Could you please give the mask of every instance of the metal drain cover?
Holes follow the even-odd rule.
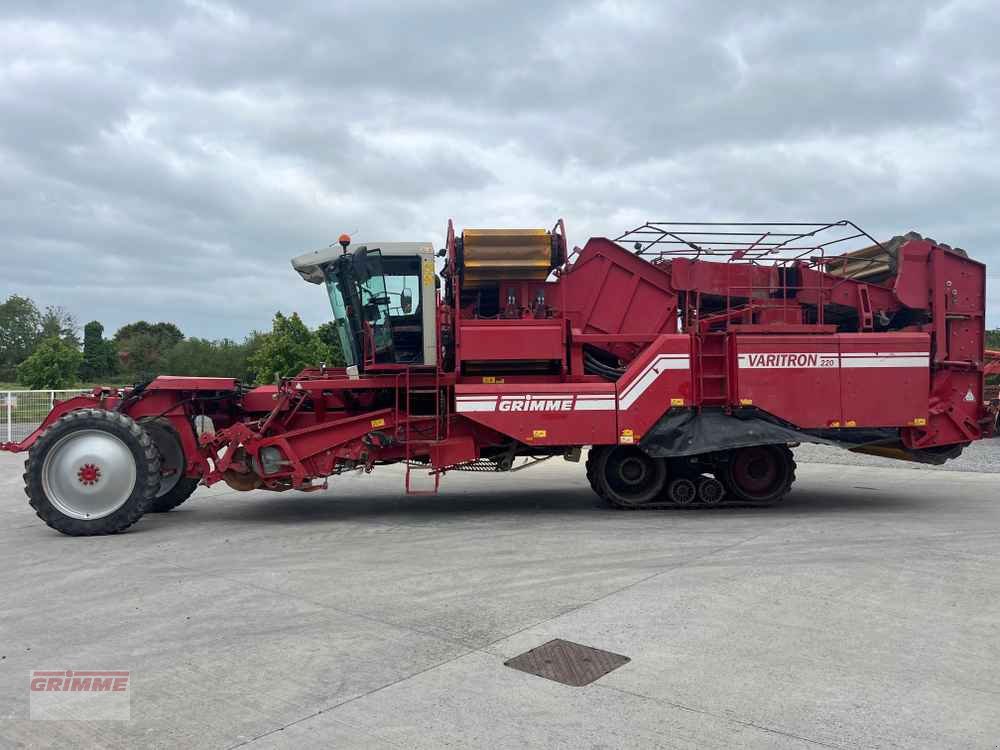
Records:
[[[560,639],[555,639],[504,662],[506,666],[571,686],[584,686],[629,662],[630,658],[625,656]]]

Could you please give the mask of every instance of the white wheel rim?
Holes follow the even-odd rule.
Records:
[[[64,436],[48,451],[42,466],[42,488],[50,503],[64,515],[81,520],[96,520],[111,514],[123,506],[132,495],[136,482],[136,463],[132,452],[122,440],[110,433],[99,430],[80,430]]]

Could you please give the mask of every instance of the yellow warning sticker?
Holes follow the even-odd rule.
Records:
[[[494,376],[483,376],[482,381],[483,384],[504,384],[504,378],[498,378]]]
[[[926,426],[927,422],[926,418],[916,418],[909,423],[912,426]]]
[[[685,400],[682,398],[671,398],[671,407],[681,407],[685,405]]]
[[[381,418],[379,419],[371,420],[371,428],[379,428],[385,426],[385,420]]]
[[[423,282],[429,284],[434,283],[434,264],[433,260],[427,259],[422,260],[422,270]]]
[[[739,402],[741,406],[751,406],[753,403],[752,399],[742,398],[739,401]]]
[[[622,444],[633,444],[635,440],[634,430],[630,429],[622,429],[619,442]]]
[[[547,431],[543,429],[537,429],[533,430],[532,437],[537,439],[540,438],[547,438]]]

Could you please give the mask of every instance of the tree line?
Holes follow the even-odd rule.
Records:
[[[332,365],[344,363],[334,324],[330,321],[311,331],[297,314],[275,313],[270,331],[251,331],[242,341],[187,337],[175,323],[138,321],[122,326],[109,339],[101,322],[94,320],[82,325],[82,339],[76,317],[61,306],[38,307],[32,299],[13,294],[0,304],[0,382],[15,382],[28,389],[60,389],[87,383],[119,384],[141,382],[162,374],[235,377],[247,383],[268,383],[322,362]]]

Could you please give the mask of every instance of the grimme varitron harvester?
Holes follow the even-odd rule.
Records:
[[[275,385],[247,388],[231,378],[163,376],[127,389],[103,389],[58,403],[39,428],[25,440],[2,448],[29,452],[24,480],[31,505],[48,525],[70,535],[121,532],[148,511],[167,511],[184,501],[199,483],[225,482],[238,490],[323,490],[332,475],[403,462],[406,491],[434,491],[446,471],[504,471],[556,456],[577,460],[588,445],[587,476],[597,494],[622,508],[772,504],[790,491],[795,467],[790,447],[804,441],[839,445],[852,451],[940,464],[991,429],[983,402],[985,268],[960,251],[912,233],[880,244],[849,222],[758,224],[650,223],[612,240],[596,237],[569,254],[562,221],[551,230],[449,229],[440,275],[428,243],[372,243],[353,247],[350,241],[293,259],[293,266],[307,281],[326,286],[347,366],[310,368]],[[864,248],[836,255],[853,240]]]

